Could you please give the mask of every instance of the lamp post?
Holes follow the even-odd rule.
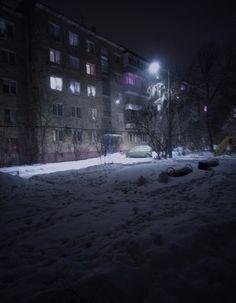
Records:
[[[172,158],[172,123],[171,104],[171,82],[169,69],[167,70],[162,69],[163,71],[167,73],[167,95],[168,111],[167,115],[168,125],[168,130],[167,151],[170,158]],[[160,71],[160,66],[158,62],[154,62],[149,65],[149,72],[154,75],[158,75],[159,69]]]

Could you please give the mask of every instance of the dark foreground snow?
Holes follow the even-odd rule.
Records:
[[[236,291],[236,158],[219,159],[220,165],[209,171],[197,170],[197,159],[178,159],[171,162],[154,161],[130,165],[112,164],[89,167],[82,169],[35,176],[28,180],[0,173],[1,190],[0,213],[0,302],[35,303],[53,302],[60,303],[70,302],[87,303],[155,303],[235,302]],[[169,178],[167,183],[157,182],[159,174],[169,166],[180,167],[189,162],[193,167],[193,173],[181,178]],[[142,175],[146,182],[140,185],[137,180]]]

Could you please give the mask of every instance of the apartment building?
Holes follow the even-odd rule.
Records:
[[[125,150],[134,145],[146,140],[136,132],[134,120],[137,112],[147,100],[146,91],[147,87],[146,76],[147,62],[142,58],[124,47],[97,34],[95,28],[89,29],[43,5],[35,2],[32,6],[20,6],[15,10],[0,6],[0,129],[1,145],[0,149],[1,165],[21,164],[25,163],[62,161],[88,158],[98,155],[104,146],[104,142],[108,143],[110,151]]]

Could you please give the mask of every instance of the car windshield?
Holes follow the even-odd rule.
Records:
[[[152,149],[148,146],[137,146],[132,149],[134,151],[149,151]]]

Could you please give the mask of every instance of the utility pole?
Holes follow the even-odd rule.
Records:
[[[167,71],[168,78],[167,81],[167,88],[168,94],[167,92],[168,98],[168,152],[169,158],[172,158],[172,121],[171,104],[171,82],[169,68]]]

